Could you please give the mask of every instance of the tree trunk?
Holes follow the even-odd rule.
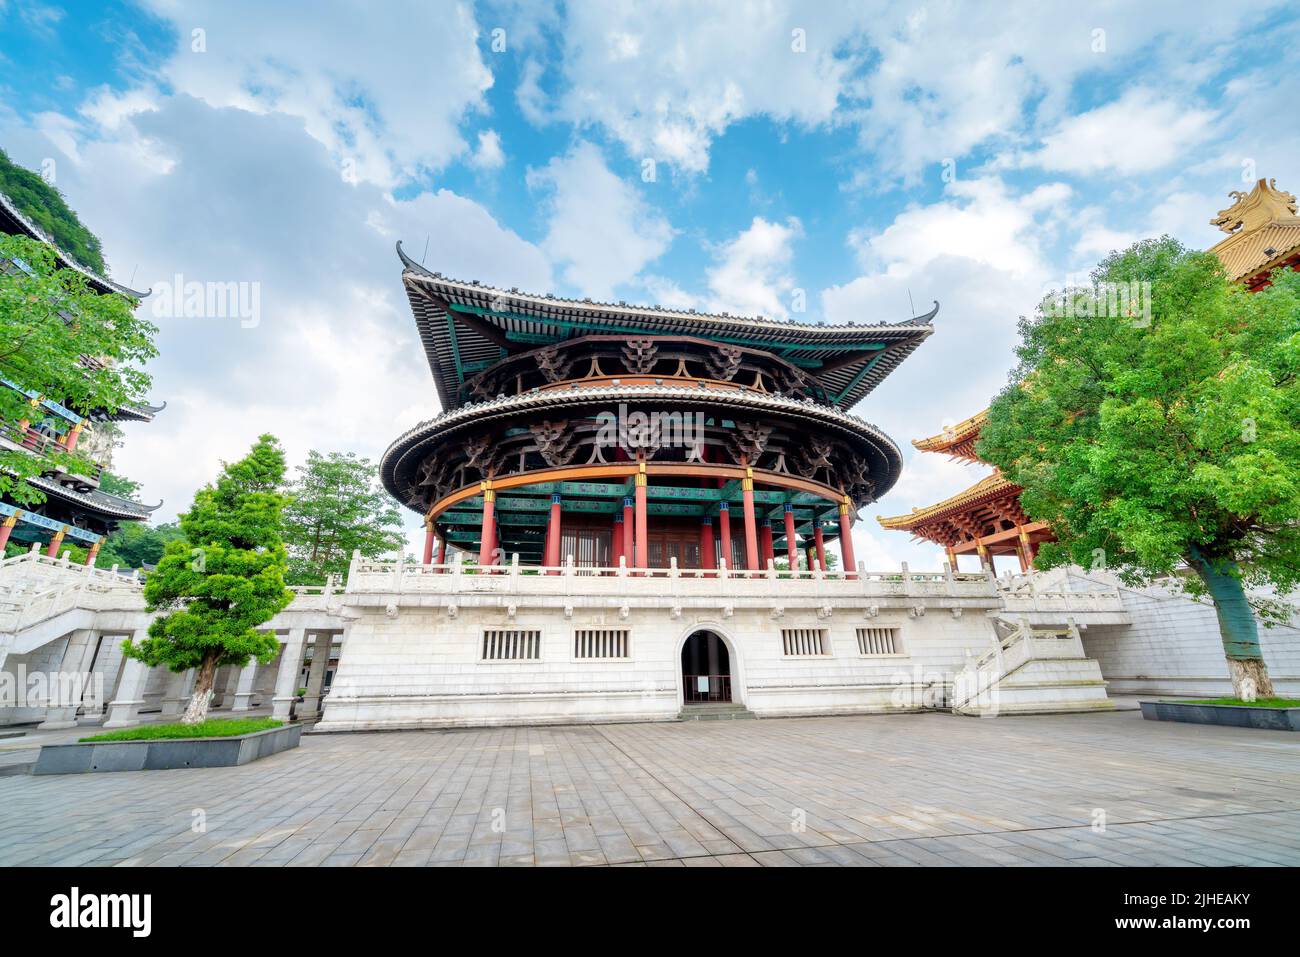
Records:
[[[1189,562],[1205,583],[1213,601],[1235,697],[1244,700],[1273,697],[1274,691],[1260,648],[1257,623],[1242,586],[1236,563],[1226,559],[1211,559],[1197,555]]]
[[[199,724],[206,720],[211,699],[218,659],[221,653],[220,649],[212,649],[205,656],[197,672],[193,693],[180,723],[187,725]]]

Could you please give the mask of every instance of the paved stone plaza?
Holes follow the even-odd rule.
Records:
[[[933,714],[305,736],[301,748],[239,768],[37,777],[0,776],[0,865],[743,865],[1300,865],[1300,736],[1283,733],[1146,722],[1134,710],[1111,714],[977,719]],[[206,831],[192,830],[196,808],[206,814]],[[1092,826],[1104,811],[1105,831]]]

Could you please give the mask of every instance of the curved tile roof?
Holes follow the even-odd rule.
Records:
[[[380,474],[385,487],[402,502],[396,482],[396,472],[399,462],[426,438],[461,425],[513,416],[535,409],[547,409],[603,401],[656,398],[684,403],[704,402],[716,409],[749,409],[805,416],[824,425],[854,433],[874,446],[888,462],[890,471],[875,484],[877,497],[885,494],[897,480],[902,466],[902,453],[892,439],[876,426],[836,406],[748,390],[721,390],[702,385],[693,388],[667,384],[657,385],[582,387],[530,391],[521,395],[499,397],[450,409],[409,429],[390,444],[380,459]]]
[[[8,196],[0,191],[0,221],[7,220],[5,232],[21,233],[45,243],[53,248],[60,263],[64,266],[80,273],[101,293],[116,293],[134,300],[141,300],[150,295],[149,291],[140,292],[119,284],[82,265],[61,249],[37,226],[21,212]]]
[[[397,251],[403,266],[403,282],[444,408],[457,408],[466,365],[478,370],[500,359],[504,349],[517,343],[519,351],[582,333],[599,332],[651,335],[685,335],[744,344],[757,344],[778,354],[790,353],[811,363],[804,370],[818,379],[841,407],[852,407],[873,389],[934,331],[931,323],[939,308],[902,322],[860,323],[833,325],[718,314],[537,295],[449,278],[427,269],[406,256],[399,241]]]

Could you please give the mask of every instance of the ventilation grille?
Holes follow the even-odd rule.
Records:
[[[574,658],[579,659],[625,659],[629,657],[629,629],[577,629],[574,634]]]
[[[857,638],[860,655],[892,655],[898,653],[898,629],[894,627],[870,627],[857,629]]]
[[[829,654],[826,629],[782,629],[783,648],[785,656],[816,656]]]
[[[482,656],[483,660],[540,660],[540,630],[511,630],[485,630],[483,634]]]

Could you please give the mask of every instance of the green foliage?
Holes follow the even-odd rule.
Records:
[[[79,742],[119,741],[222,737],[250,734],[283,726],[283,722],[277,719],[263,718],[213,719],[190,725],[177,723],[144,725],[81,738]]]
[[[137,495],[141,484],[132,480],[106,472],[101,475],[99,490],[103,492],[134,501],[138,501]],[[97,426],[97,431],[101,428]]]
[[[158,329],[137,315],[130,301],[120,296],[97,294],[77,271],[59,267],[50,246],[22,236],[0,235],[0,376],[28,391],[30,395],[0,385],[0,423],[14,428],[21,419],[51,435],[66,431],[71,423],[42,406],[33,396],[51,400],[78,412],[142,403],[151,381],[139,365],[157,355],[152,340]],[[58,465],[70,471],[87,471],[91,465],[79,453],[71,455],[54,450],[41,455],[0,451],[0,492],[20,504],[41,502],[45,498],[24,480]]]
[[[294,584],[321,584],[328,574],[345,574],[354,550],[369,559],[399,548],[403,541],[400,516],[390,497],[379,486],[376,467],[366,458],[334,452],[324,456],[313,450],[309,452],[306,465],[298,467],[299,475],[288,489],[292,501],[285,511],[284,539],[289,553],[289,581]]]
[[[123,569],[136,569],[156,565],[161,559],[169,542],[184,540],[184,534],[177,523],[163,523],[156,526],[147,525],[141,522],[125,523],[105,540],[97,556],[96,567],[109,568],[115,565]]]
[[[1112,569],[1132,583],[1174,573],[1185,562],[1197,575],[1181,578],[1190,592],[1213,597],[1229,659],[1259,659],[1258,642],[1244,585],[1270,586],[1287,595],[1300,581],[1300,273],[1277,271],[1272,286],[1254,295],[1225,279],[1219,260],[1166,239],[1145,241],[1107,258],[1093,274],[1093,286],[1068,291],[1065,301],[1046,299],[1033,319],[1021,319],[1020,363],[1009,386],[993,403],[977,451],[1025,489],[1021,500],[1030,517],[1050,523],[1060,542],[1043,546],[1036,563],[1044,568],[1069,562]],[[1112,284],[1150,283],[1150,322],[1107,308]],[[1256,604],[1262,615],[1285,613],[1279,603]]]
[[[284,453],[273,436],[263,434],[246,457],[225,467],[215,483],[197,491],[192,508],[179,519],[183,538],[168,544],[157,567],[146,581],[144,593],[149,609],[164,611],[150,625],[148,638],[134,646],[126,645],[127,653],[151,665],[166,665],[175,673],[204,665],[206,671],[225,665],[245,666],[251,656],[266,665],[279,650],[274,634],[256,630],[290,603],[293,594],[283,584],[288,559],[280,535],[282,512],[287,500],[279,491],[285,472]]]
[[[80,264],[101,275],[107,275],[99,239],[85,227],[57,189],[51,186],[36,173],[13,163],[4,151],[0,149],[0,189],[24,215],[48,235],[61,250]]]
[[[1175,702],[1176,703],[1268,708],[1273,709],[1295,708],[1300,707],[1300,699],[1268,698],[1263,698],[1248,702],[1235,698],[1229,697],[1225,698],[1205,699],[1194,699]]]

